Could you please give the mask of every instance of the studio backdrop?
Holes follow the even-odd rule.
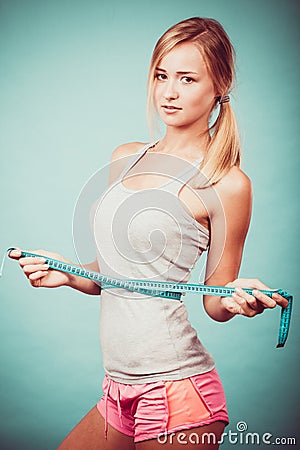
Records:
[[[212,17],[221,22],[234,44],[237,55],[237,82],[231,98],[239,122],[243,151],[242,168],[253,182],[253,216],[245,247],[240,276],[259,278],[273,288],[283,288],[294,294],[295,302],[289,338],[284,349],[276,349],[280,307],[252,319],[237,317],[227,323],[216,323],[204,313],[201,297],[187,296],[186,300],[191,320],[203,343],[213,355],[225,389],[231,422],[226,431],[237,432],[269,433],[274,437],[300,437],[299,432],[299,306],[299,208],[298,193],[299,67],[298,63],[299,9],[296,0],[191,0],[187,2],[175,0],[140,2],[135,1],[65,0],[1,0],[0,5],[0,58],[1,252],[11,245],[33,250],[44,249],[57,252],[77,263],[72,230],[74,208],[82,189],[95,172],[108,166],[112,150],[122,143],[134,141],[149,142],[146,118],[146,78],[152,50],[158,37],[172,24],[192,16]],[[99,338],[99,299],[67,288],[51,289],[33,289],[15,262],[8,260],[0,283],[1,412],[0,449],[45,450],[55,449],[62,439],[100,397],[103,372]],[[222,448],[229,449],[233,445],[226,438]],[[199,267],[191,279],[199,280]]]

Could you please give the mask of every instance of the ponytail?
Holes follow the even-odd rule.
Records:
[[[211,139],[204,159],[202,165],[201,170],[206,179],[208,179],[210,185],[217,183],[229,170],[233,166],[240,166],[241,158],[240,141],[237,123],[234,112],[229,102],[220,104],[220,109],[218,117],[210,129],[211,133]],[[197,182],[193,182],[192,184],[196,188]]]

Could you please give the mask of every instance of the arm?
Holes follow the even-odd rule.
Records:
[[[95,282],[91,280],[85,279],[78,276],[71,274],[68,277],[68,281],[67,286],[68,286],[74,289],[90,295],[100,295],[101,293],[101,286]],[[99,268],[97,260],[96,260],[92,262],[92,263],[84,265],[83,267],[88,270],[93,270],[91,271],[99,272]]]
[[[19,264],[30,283],[34,287],[44,287],[53,288],[63,286],[68,286],[72,288],[91,295],[99,295],[101,292],[101,287],[93,281],[79,277],[75,275],[61,272],[54,270],[49,270],[49,266],[45,264],[45,259],[34,257],[21,257],[21,251],[17,249],[10,252],[9,255],[11,258],[19,260]],[[72,264],[74,264],[61,255],[43,250],[34,250],[32,252]],[[99,271],[97,260],[83,267],[90,270]]]
[[[239,314],[251,317],[262,312],[266,308],[274,308],[278,302],[283,307],[287,306],[287,301],[277,294],[273,294],[272,299],[256,290],[250,295],[244,292],[241,287],[257,289],[271,289],[260,281],[256,279],[237,279],[242,258],[244,245],[250,222],[252,206],[252,189],[250,180],[239,168],[233,167],[229,172],[215,187],[220,201],[219,205],[213,204],[210,213],[211,239],[207,262],[206,277],[206,284],[236,287],[236,291],[232,297],[220,297],[204,296],[204,307],[209,316],[217,321],[226,321]]]

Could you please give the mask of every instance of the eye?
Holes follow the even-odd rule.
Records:
[[[181,77],[183,78],[181,79],[183,83],[188,84],[190,84],[195,81],[193,78],[187,76],[183,76],[185,77]]]
[[[158,81],[165,81],[167,79],[167,75],[164,73],[157,73],[156,72],[155,77]]]

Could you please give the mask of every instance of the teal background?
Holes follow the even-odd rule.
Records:
[[[76,260],[72,239],[72,215],[77,197],[83,185],[94,172],[108,163],[111,152],[120,143],[136,140],[149,140],[145,115],[145,84],[151,52],[158,37],[171,25],[182,19],[196,15],[217,18],[224,26],[236,47],[238,81],[233,103],[239,121],[243,145],[243,168],[253,181],[254,196],[253,217],[245,248],[240,277],[258,277],[271,287],[287,289],[295,295],[295,303],[289,339],[285,349],[275,349],[281,309],[271,310],[253,319],[238,317],[226,324],[215,323],[204,314],[200,303],[194,296],[187,300],[191,319],[204,343],[213,354],[226,391],[231,422],[229,428],[235,433],[237,421],[246,421],[250,432],[271,433],[275,436],[299,436],[299,300],[298,178],[299,82],[298,43],[299,6],[297,1],[221,0],[174,0],[143,2],[57,0],[34,1],[0,0],[0,53],[1,251],[12,245],[30,249],[46,248]],[[0,284],[1,417],[0,426],[0,449],[54,449],[75,424],[96,402],[100,395],[103,373],[98,334],[99,300],[65,288],[49,290],[31,288],[14,261],[7,261]],[[232,446],[226,441],[222,448],[228,449]]]

